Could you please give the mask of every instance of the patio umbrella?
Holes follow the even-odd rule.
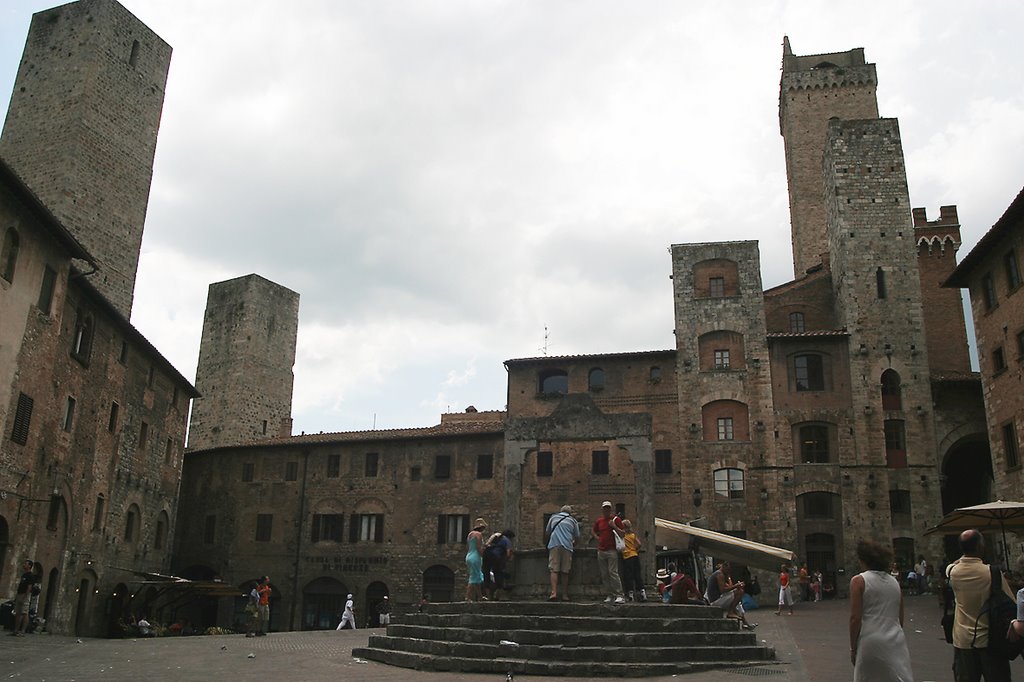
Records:
[[[998,528],[1002,535],[1004,552],[1005,566],[1009,567],[1008,547],[1005,535],[1007,530],[1016,531],[1024,531],[1024,502],[1006,501],[999,500],[994,502],[956,509],[948,514],[934,527],[926,531],[925,535],[936,533],[953,533],[975,528],[982,531]]]

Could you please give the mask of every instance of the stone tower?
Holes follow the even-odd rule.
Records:
[[[917,249],[924,313],[925,328],[928,344],[930,365],[933,372],[971,372],[963,302],[960,290],[941,286],[952,274],[956,266],[956,253],[961,243],[960,225],[956,205],[940,207],[940,217],[928,222],[926,208],[914,208],[912,212]]]
[[[291,408],[298,319],[299,294],[255,274],[210,285],[195,385],[202,396],[193,402],[188,445],[192,450],[245,443],[291,433]]]
[[[875,65],[865,63],[864,50],[860,48],[838,53],[799,56],[793,55],[787,36],[784,40],[782,72],[780,87],[780,128],[784,141],[792,227],[791,232],[795,276],[799,276],[821,262],[821,255],[827,251],[825,233],[826,225],[825,198],[822,180],[822,153],[828,121],[833,118],[848,120],[878,118]]]
[[[100,271],[89,279],[127,319],[130,313],[152,175],[153,162],[172,48],[115,0],[81,0],[37,13],[33,17],[0,142],[0,153],[42,201],[97,259]]]

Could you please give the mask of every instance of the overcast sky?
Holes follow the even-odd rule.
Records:
[[[255,272],[302,294],[293,408],[295,433],[428,426],[446,411],[503,409],[506,401],[505,359],[543,355],[563,355],[674,348],[669,246],[673,243],[759,239],[763,282],[769,288],[793,278],[784,159],[777,114],[782,37],[787,34],[797,55],[863,48],[878,67],[880,115],[900,118],[912,202],[936,218],[940,204],[958,204],[966,254],[1024,185],[1024,4],[1017,0],[900,2],[654,2],[445,0],[436,2],[315,0],[122,0],[173,48],[132,321],[187,378],[194,379],[208,284]],[[4,0],[0,16],[0,114],[4,114],[32,13],[58,3],[47,0]]]

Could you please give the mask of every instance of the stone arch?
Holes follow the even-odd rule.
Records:
[[[735,399],[720,399],[707,402],[701,407],[703,440],[707,442],[719,441],[726,442],[738,441],[742,442],[750,440],[749,416],[749,409],[746,403]],[[731,419],[731,432],[727,426],[720,428],[721,419]]]
[[[739,272],[738,263],[734,260],[723,258],[712,258],[694,263],[693,268],[694,298],[731,297],[739,295]],[[713,280],[721,280],[721,292],[713,290]]]
[[[346,597],[350,590],[346,584],[331,576],[322,576],[308,582],[302,589],[302,613],[301,630],[328,630],[336,627],[340,619],[340,615],[344,608]]]
[[[432,602],[449,602],[454,600],[456,596],[455,587],[455,573],[447,566],[440,564],[435,564],[423,570],[422,579],[422,592]]]
[[[107,626],[107,636],[111,638],[119,638],[127,636],[129,632],[126,626],[134,624],[140,615],[131,611],[131,595],[127,585],[123,583],[117,583],[106,600],[106,610],[108,615]]]
[[[364,593],[363,606],[363,612],[366,616],[367,627],[379,627],[379,606],[384,597],[389,597],[390,593],[386,583],[379,581],[375,581],[366,586]]]
[[[707,332],[698,337],[698,366],[701,371],[740,369],[745,366],[745,339],[742,333],[729,329],[720,329]]]
[[[79,635],[91,635],[93,630],[93,615],[91,611],[94,600],[94,591],[98,581],[97,573],[88,568],[79,574],[77,587],[75,588],[76,602],[74,617],[74,634]]]

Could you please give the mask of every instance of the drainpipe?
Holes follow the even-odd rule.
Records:
[[[290,612],[289,623],[289,629],[293,629],[295,624],[296,610],[299,599],[299,570],[304,524],[305,506],[308,475],[309,449],[304,451],[302,482],[299,504],[299,514],[296,526],[297,530],[296,547],[293,565],[293,583],[292,587],[293,595]]]

